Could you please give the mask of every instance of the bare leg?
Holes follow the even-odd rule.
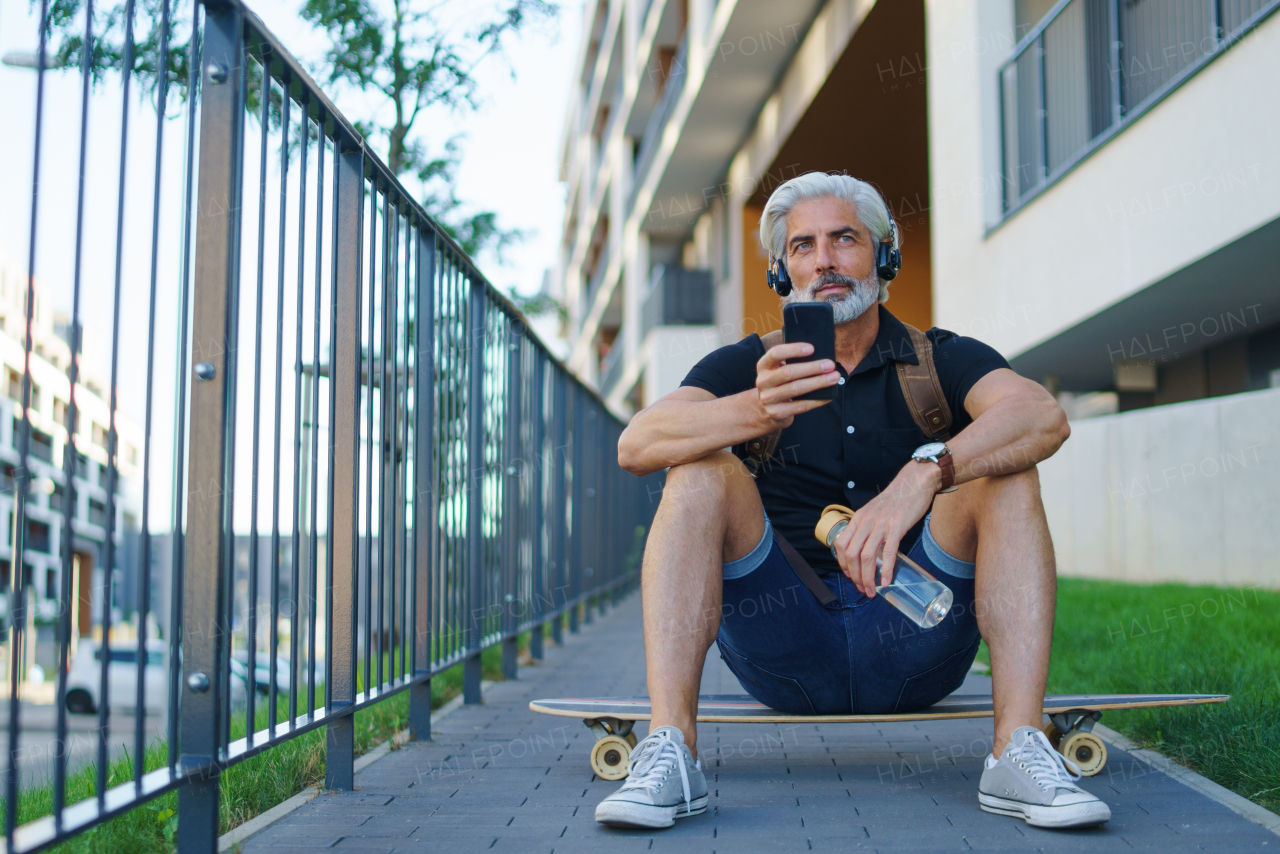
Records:
[[[670,468],[643,557],[641,578],[648,688],[652,706],[651,730],[668,725],[679,727],[696,758],[696,701],[706,653],[718,633],[722,595],[722,563],[748,555],[764,534],[763,511],[756,485],[741,462],[729,452],[719,451],[693,463]]]
[[[959,491],[935,499],[931,532],[945,551],[961,559],[977,560],[975,614],[991,655],[995,720],[993,755],[999,755],[1019,726],[1040,726],[1050,656],[1056,597],[1056,568],[1053,548],[1041,499],[1038,472],[1033,468],[1020,473],[986,478],[963,485]]]

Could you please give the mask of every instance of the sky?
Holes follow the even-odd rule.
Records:
[[[437,145],[460,133],[461,161],[455,191],[471,210],[495,210],[501,227],[526,231],[526,240],[507,250],[504,264],[488,253],[476,258],[480,268],[500,290],[532,294],[540,288],[546,270],[555,266],[566,192],[558,177],[559,146],[581,26],[580,0],[566,0],[556,20],[533,26],[507,44],[506,57],[484,63],[475,73],[482,102],[477,113],[428,113],[419,120],[428,142]],[[141,101],[136,89],[129,102],[129,138],[121,244],[118,387],[122,412],[140,426],[145,418],[148,341],[154,341],[153,451],[160,466],[170,459],[177,331],[171,319],[176,309],[175,273],[180,267],[180,196],[185,129],[180,110],[170,107],[175,119],[166,122],[161,183],[173,193],[162,201],[156,266],[159,271],[154,329],[148,312],[156,119],[154,107]],[[81,310],[86,333],[85,362],[96,362],[101,380],[107,380],[113,318],[122,103],[117,77],[95,91],[91,99],[86,165]],[[68,311],[72,303],[80,117],[79,73],[48,72],[46,82],[35,271],[45,312]],[[0,146],[0,260],[9,278],[22,278],[27,265],[32,190],[36,72],[0,64],[0,112],[6,124]],[[286,46],[315,71],[323,55],[324,38],[309,30],[298,14],[302,0],[249,0],[249,5]],[[35,51],[38,8],[27,0],[0,0],[0,54]],[[361,118],[377,107],[377,99],[362,92],[326,86],[326,90],[348,118]],[[246,132],[245,225],[256,221],[257,156],[249,128]],[[459,24],[465,25],[477,7],[474,0],[453,0]],[[274,327],[274,308],[269,297],[262,323]],[[284,388],[285,408],[291,411],[293,388]],[[290,354],[294,338],[287,332],[281,346]],[[268,196],[268,222],[276,201]],[[268,340],[263,363],[274,352]]]

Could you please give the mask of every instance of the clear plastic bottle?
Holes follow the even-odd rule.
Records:
[[[953,592],[910,558],[899,552],[893,574],[892,583],[887,586],[880,586],[880,576],[883,561],[877,557],[877,593],[920,627],[926,629],[936,626],[945,618],[953,602]],[[834,543],[837,537],[847,526],[850,519],[842,513],[829,508],[823,512],[823,522],[819,522],[818,531],[825,531],[825,542],[835,555]],[[839,513],[842,517],[829,524],[825,523],[829,513]]]

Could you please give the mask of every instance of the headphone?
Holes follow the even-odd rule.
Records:
[[[895,223],[890,219],[890,237],[877,245],[876,255],[877,277],[884,281],[892,281],[897,276],[902,264],[901,252],[895,245],[897,238]],[[783,261],[777,258],[771,258],[767,271],[767,285],[781,297],[789,296],[793,288],[793,283]]]

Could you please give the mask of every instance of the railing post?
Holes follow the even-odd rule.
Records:
[[[532,575],[530,587],[535,618],[530,640],[529,655],[532,660],[541,661],[544,656],[543,644],[544,624],[542,619],[546,587],[545,574],[544,502],[546,498],[546,475],[547,455],[545,449],[545,358],[539,349],[533,348],[534,369],[532,390],[533,397],[530,409],[533,418],[532,431],[532,446],[534,451],[530,476],[533,480],[530,490],[532,504],[531,539],[532,560],[531,571]]]
[[[521,592],[519,581],[521,576],[520,483],[521,471],[517,464],[520,457],[520,437],[524,427],[522,415],[522,345],[520,336],[512,324],[508,323],[506,338],[506,368],[507,386],[505,398],[506,410],[503,420],[505,456],[500,468],[503,486],[502,540],[504,547],[501,576],[504,582],[501,625],[502,637],[502,672],[505,679],[514,680],[518,675],[518,620],[515,615],[520,604],[516,601]]]
[[[244,63],[242,16],[238,4],[206,5],[201,71],[203,75],[196,222],[196,252],[193,313],[193,361],[197,381],[191,385],[188,513],[183,581],[182,696],[179,719],[180,770],[192,778],[179,789],[178,849],[184,854],[216,851],[219,822],[219,781],[224,683],[220,671],[226,625],[225,576],[230,519],[228,438],[235,427],[233,413],[234,318],[237,305],[238,233],[239,227]]]
[[[598,493],[598,426],[601,420],[598,402],[583,393],[586,402],[582,457],[583,461],[583,487],[580,493],[584,496],[583,507],[584,521],[581,534],[583,555],[582,584],[587,595],[583,602],[583,624],[590,624],[594,621],[590,593],[599,589],[599,549],[600,497]]]
[[[579,629],[579,616],[582,606],[580,599],[583,589],[582,560],[583,556],[584,494],[584,393],[575,383],[571,386],[572,409],[572,503],[570,552],[571,556],[569,597],[573,605],[569,612],[569,633],[577,633]]]
[[[414,321],[415,352],[413,381],[414,399],[414,553],[413,632],[411,673],[416,677],[431,674],[431,574],[435,528],[434,453],[434,380],[435,376],[434,313],[435,235],[423,232],[424,224],[416,224],[416,277]],[[411,740],[429,740],[431,736],[431,681],[427,679],[409,688],[409,727]]]
[[[485,439],[483,374],[485,361],[486,328],[486,299],[483,282],[470,279],[470,322],[468,355],[469,365],[467,405],[468,431],[467,480],[467,523],[466,600],[467,656],[464,661],[463,682],[464,704],[477,704],[481,703],[481,683],[482,673],[480,644],[483,636],[483,621],[486,603],[482,602],[483,549],[483,490]]]
[[[354,706],[357,696],[356,651],[359,556],[359,473],[361,370],[361,281],[364,184],[362,150],[340,137],[334,166],[338,173],[334,203],[335,235],[333,272],[335,283],[333,364],[330,370],[336,417],[333,425],[332,570],[330,641],[326,657],[330,671],[330,705],[333,712]],[[354,712],[333,719],[326,727],[326,789],[346,791],[354,789]]]
[[[566,428],[567,424],[567,379],[561,370],[553,370],[551,378],[553,396],[552,459],[551,515],[548,531],[551,548],[553,589],[551,598],[557,610],[567,603],[566,545],[567,518],[566,513],[566,467],[568,463]],[[552,639],[555,644],[562,645],[565,615],[558,612],[552,622]]]

